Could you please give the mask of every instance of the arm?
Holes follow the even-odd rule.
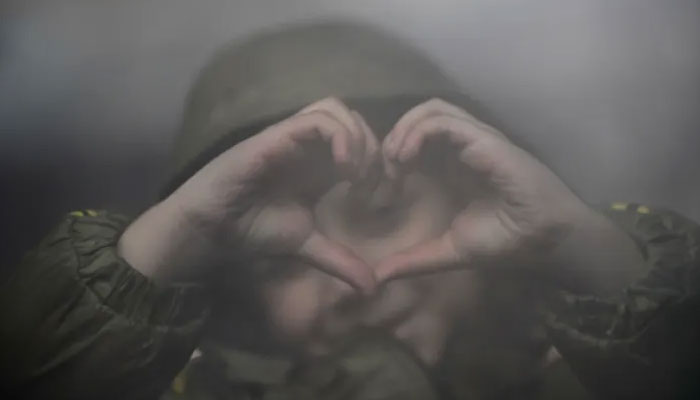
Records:
[[[0,327],[2,379],[2,392],[12,398],[58,398],[83,399],[106,398],[153,399],[159,396],[186,361],[194,348],[207,313],[207,302],[202,288],[195,285],[175,285],[164,288],[158,287],[126,263],[116,252],[116,243],[127,222],[124,218],[106,213],[72,213],[35,249],[25,258],[19,268],[0,291]]]
[[[626,399],[658,399],[697,398],[700,393],[700,386],[697,379],[700,367],[700,226],[676,214],[665,211],[651,211],[645,207],[618,205],[604,213],[624,231],[636,242],[642,259],[638,266],[641,276],[613,297],[584,295],[562,291],[553,296],[546,318],[549,334],[556,347],[589,390],[603,398]]]
[[[592,211],[548,168],[529,154],[509,142],[504,135],[455,106],[440,100],[431,100],[407,112],[383,141],[383,154],[397,176],[419,160],[424,143],[438,138],[442,140],[445,159],[455,159],[452,175],[459,194],[469,182],[464,178],[475,173],[487,189],[483,195],[463,199],[464,207],[445,234],[388,257],[376,268],[379,282],[403,276],[455,268],[489,268],[512,264],[529,269],[532,275],[559,291],[545,304],[550,335],[557,348],[592,391],[602,398],[625,399],[654,398],[700,398],[700,350],[700,228],[680,216],[666,212],[654,213],[645,208],[604,215]]]
[[[351,251],[317,231],[308,206],[341,176],[359,177],[375,162],[372,147],[364,145],[370,133],[360,116],[335,99],[325,99],[225,151],[197,172],[174,193],[128,225],[122,217],[92,211],[71,215],[25,259],[13,278],[0,290],[0,365],[3,369],[1,390],[14,398],[119,399],[153,399],[160,395],[191,354],[208,314],[205,287],[177,282],[206,281],[215,277],[214,267],[238,268],[243,256],[296,256],[359,287],[370,291],[375,281],[370,269]],[[311,183],[309,169],[324,171]],[[318,161],[329,162],[319,169]]]

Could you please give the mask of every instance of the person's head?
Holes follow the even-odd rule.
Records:
[[[190,93],[181,135],[176,144],[176,185],[222,150],[265,127],[295,112],[307,104],[328,96],[337,96],[365,117],[380,141],[402,114],[428,98],[437,96],[450,99],[478,115],[477,106],[459,93],[458,85],[421,53],[390,35],[364,25],[344,24],[318,24],[292,27],[260,34],[222,50],[203,71]],[[357,330],[367,328],[382,328],[410,345],[425,362],[432,363],[440,357],[444,344],[456,323],[465,320],[478,305],[483,282],[477,273],[465,270],[393,281],[371,298],[361,297],[344,282],[298,261],[278,259],[254,259],[245,269],[258,272],[253,285],[234,282],[228,290],[231,307],[220,306],[213,324],[223,336],[235,332],[237,343],[250,341],[242,338],[269,336],[276,341],[312,352],[324,352]],[[339,183],[325,195],[313,210],[319,229],[331,239],[345,245],[371,265],[387,256],[444,232],[458,209],[437,168],[427,168],[407,176],[404,188],[388,207],[376,208],[349,193],[349,183]],[[242,311],[241,304],[266,316],[264,324],[253,321],[243,322],[244,315],[259,315]],[[245,336],[246,327],[254,331]]]

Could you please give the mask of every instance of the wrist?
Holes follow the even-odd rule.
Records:
[[[584,211],[579,213],[572,219],[571,228],[546,256],[544,262],[548,275],[556,286],[572,291],[594,295],[608,296],[616,294],[640,277],[644,269],[640,267],[643,262],[640,252],[633,241],[627,234],[598,212],[586,207]]]
[[[208,264],[204,258],[208,251],[206,243],[198,232],[191,227],[181,209],[171,197],[154,206],[141,215],[129,225],[120,238],[118,244],[118,253],[135,269],[155,281],[164,283],[195,280],[199,278],[205,273],[204,268]]]

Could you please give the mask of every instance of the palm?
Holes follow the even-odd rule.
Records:
[[[315,229],[314,221],[310,209],[292,200],[278,204],[273,204],[249,210],[254,216],[242,239],[244,247],[258,251],[262,250],[268,253],[286,254],[299,250]]]
[[[484,202],[474,202],[457,215],[452,223],[450,235],[452,236],[457,252],[465,257],[469,255],[473,257],[487,257],[504,253],[514,248],[519,238],[518,228],[514,226],[511,218],[501,205],[483,201]]]

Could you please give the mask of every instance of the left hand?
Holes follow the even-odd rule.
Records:
[[[589,219],[594,213],[548,168],[532,156],[507,140],[503,134],[479,121],[462,109],[438,99],[433,99],[417,106],[404,115],[385,138],[382,149],[389,176],[399,180],[402,172],[410,168],[424,151],[428,141],[443,139],[441,160],[453,161],[458,167],[447,180],[466,186],[468,176],[475,173],[488,187],[490,196],[476,198],[459,197],[463,208],[454,218],[450,228],[439,237],[404,250],[380,262],[375,271],[378,282],[403,276],[456,268],[470,268],[478,264],[496,262],[515,256],[531,255],[556,247],[573,227]]]
[[[308,106],[286,119],[272,125],[226,150],[199,170],[167,198],[136,219],[126,230],[119,241],[119,251],[123,258],[145,275],[157,281],[188,281],[212,276],[212,268],[219,265],[237,269],[250,263],[239,261],[241,257],[287,257],[300,260],[340,279],[362,291],[371,292],[376,284],[369,266],[348,248],[324,235],[317,227],[312,212],[321,197],[335,184],[349,179],[355,187],[371,190],[379,145],[363,118],[336,98],[326,98]]]

